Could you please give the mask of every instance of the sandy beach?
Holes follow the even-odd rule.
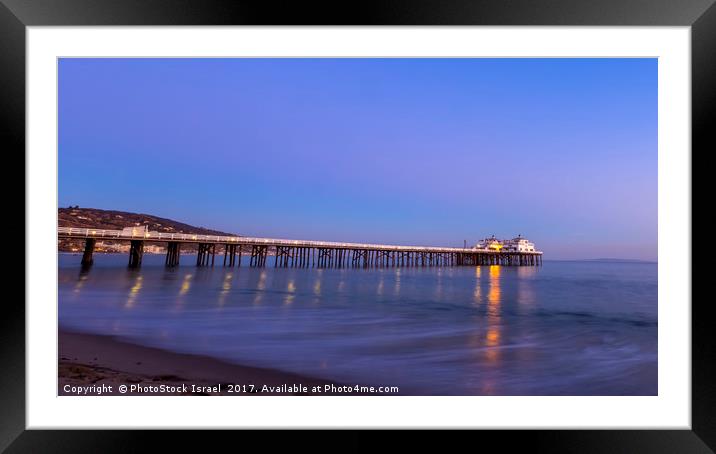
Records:
[[[65,395],[254,395],[341,395],[358,393],[337,392],[326,389],[326,385],[342,386],[327,381],[269,369],[231,364],[208,357],[177,353],[123,342],[111,337],[73,332],[59,329],[59,366],[58,395]],[[119,392],[122,385],[128,387],[126,392]],[[314,392],[318,388],[322,392]]]

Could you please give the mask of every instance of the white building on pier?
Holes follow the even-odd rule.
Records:
[[[534,243],[530,242],[525,238],[520,235],[519,236],[510,240],[504,241],[503,251],[508,252],[534,252],[536,251]]]
[[[502,250],[504,241],[498,239],[493,235],[492,237],[484,239],[479,241],[475,247],[478,249],[483,250],[498,251]]]
[[[537,252],[533,243],[520,235],[512,239],[506,240],[497,239],[493,234],[493,236],[479,241],[474,248],[481,250],[509,252]]]

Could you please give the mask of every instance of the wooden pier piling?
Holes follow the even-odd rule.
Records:
[[[236,263],[236,254],[238,245],[234,244],[224,244],[224,258],[223,265],[227,267],[227,260],[229,267],[234,267]]]
[[[87,238],[85,241],[85,247],[83,255],[81,262],[81,266],[84,268],[90,267],[93,263],[93,254],[96,242],[95,238]]]
[[[167,242],[167,250],[165,262],[165,266],[171,267],[178,266],[180,259],[180,253],[181,243],[177,242]]]
[[[268,250],[268,246],[260,245],[253,245],[251,252],[250,267],[261,267],[265,266],[266,258]]]
[[[129,261],[128,266],[131,268],[137,268],[141,266],[144,249],[144,241],[140,240],[131,240],[130,245],[129,257]]]
[[[216,249],[216,243],[198,243],[197,260],[197,266],[214,266]]]

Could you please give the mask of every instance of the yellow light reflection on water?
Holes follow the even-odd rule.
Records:
[[[232,273],[227,273],[224,278],[222,286],[222,290],[220,293],[219,302],[219,306],[223,306],[225,302],[226,296],[229,292],[231,288],[232,279],[233,275]]]
[[[395,295],[398,296],[400,292],[401,280],[401,270],[400,268],[396,268],[394,292]]]
[[[293,279],[292,279],[288,281],[287,290],[288,294],[286,296],[284,300],[284,304],[289,305],[294,301],[295,297],[295,295],[296,287]]]
[[[317,278],[315,282],[313,287],[313,291],[316,296],[320,296],[321,294],[321,281],[323,269],[319,269],[318,271],[317,269]]]
[[[180,288],[179,296],[183,296],[184,295],[189,291],[191,283],[190,282],[192,278],[192,274],[186,274],[182,282],[182,284]]]
[[[501,296],[500,281],[500,265],[491,265],[489,268],[489,289],[487,298],[488,300],[488,314],[493,313],[497,310],[499,313],[499,308]]]
[[[266,271],[262,271],[260,274],[259,279],[257,286],[258,290],[264,290],[266,287],[266,279],[267,275]]]
[[[231,282],[233,275],[232,273],[227,273],[224,278],[223,284],[222,287],[222,292],[224,292],[224,293],[229,291],[231,287]]]
[[[253,301],[253,304],[256,305],[261,303],[263,296],[263,291],[266,287],[266,279],[267,275],[266,271],[262,271],[259,276],[259,280],[257,284],[257,293]]]
[[[475,287],[473,294],[473,299],[476,304],[480,305],[482,301],[481,276],[481,269],[478,265],[476,268],[475,274],[476,278]]]
[[[322,289],[321,291],[322,283],[321,284],[322,279],[323,269],[318,269],[316,273],[317,278],[313,286],[313,292],[315,297],[313,298],[312,303],[314,305],[318,305],[320,302]]]
[[[500,341],[500,333],[499,329],[494,329],[496,328],[493,327],[489,328],[486,337],[486,345],[491,347],[496,346],[498,346]]]
[[[486,312],[484,318],[480,319],[474,331],[467,337],[467,344],[472,352],[475,370],[479,372],[483,378],[475,384],[475,392],[484,395],[493,395],[499,392],[499,382],[493,372],[499,370],[501,358],[501,348],[503,344],[501,321],[501,310],[502,298],[500,274],[501,270],[500,266],[476,266],[475,271],[475,288],[473,294],[473,298],[476,304],[486,303]],[[487,295],[483,295],[482,282],[482,272],[486,272]]]
[[[489,289],[487,299],[487,330],[485,342],[486,349],[486,359],[491,363],[497,363],[500,359],[501,331],[501,327],[500,323],[501,319],[501,298],[500,277],[501,269],[499,265],[493,265],[489,267]]]
[[[442,268],[438,268],[437,271],[437,283],[435,287],[435,294],[438,299],[442,296],[443,292],[442,275]]]
[[[84,274],[81,274],[73,290],[74,293],[79,293],[88,278],[87,274],[82,273]]]
[[[138,275],[133,286],[130,290],[128,298],[125,305],[125,308],[130,309],[134,306],[137,296],[142,287],[143,275]]]

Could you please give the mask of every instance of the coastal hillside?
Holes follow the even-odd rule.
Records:
[[[58,223],[60,227],[69,227],[110,229],[117,230],[127,227],[146,225],[150,231],[174,233],[185,233],[215,235],[235,235],[232,233],[228,233],[187,224],[173,220],[145,214],[90,208],[68,207],[70,208],[58,208]]]
[[[155,216],[147,214],[89,208],[74,207],[58,208],[58,227],[93,228],[115,230],[120,230],[126,227],[146,225],[150,231],[173,233],[187,233],[205,235],[236,235],[234,234],[191,225],[170,219]],[[80,240],[58,240],[58,247],[59,251],[74,252],[81,251],[83,246]],[[129,246],[119,243],[107,242],[102,243],[98,242],[96,251],[121,252]]]

